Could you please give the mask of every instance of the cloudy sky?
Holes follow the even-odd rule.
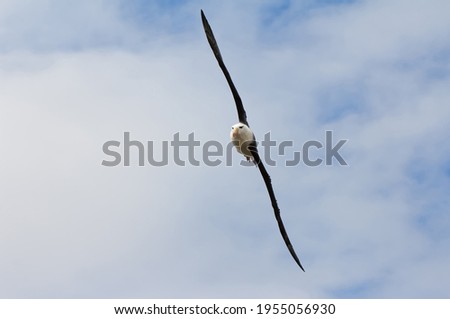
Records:
[[[450,2],[446,0],[314,1],[111,1],[1,0],[0,5],[0,298],[435,298],[450,297],[450,43]],[[139,165],[137,147],[131,149],[131,166],[106,167],[101,161],[113,159],[103,152],[103,143],[113,140],[122,143],[115,150],[123,155],[124,131],[144,145],[156,159],[161,158],[163,141],[171,141],[176,133],[184,140],[191,132],[203,144],[211,140],[227,145],[231,126],[237,121],[234,101],[206,40],[200,20],[200,9],[204,10],[212,26],[227,65],[244,102],[250,124],[259,139],[269,132],[275,141],[292,141],[294,146],[283,155],[272,152],[277,165],[268,167],[288,233],[307,272],[301,272],[290,256],[280,236],[259,170],[239,165],[240,155],[233,151],[231,166],[175,165],[171,146],[168,166]],[[287,167],[284,163],[310,139],[325,143],[326,130],[333,131],[333,142],[348,140],[339,152],[349,165],[299,165]],[[312,159],[325,157],[324,148],[310,153]],[[201,160],[203,148],[197,147],[194,155]],[[187,159],[186,149],[179,154]]]

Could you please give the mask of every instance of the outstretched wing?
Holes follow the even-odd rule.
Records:
[[[224,74],[232,92],[236,105],[238,114],[239,122],[249,126],[247,119],[246,113],[242,102],[237,90],[233,83],[230,75],[224,63],[218,46],[211,28],[202,10],[201,9],[201,14],[203,26],[209,43],[214,54],[217,60],[220,67]]]
[[[283,223],[281,217],[280,210],[277,203],[271,182],[271,179],[260,158],[255,144],[253,147],[249,147],[253,157],[255,163],[258,167],[264,180],[272,205],[274,212],[281,234],[288,249],[290,253],[300,268],[305,271],[299,259],[296,254],[294,249],[291,243]]]

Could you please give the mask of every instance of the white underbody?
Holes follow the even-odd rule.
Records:
[[[242,123],[238,123],[234,125],[233,124],[230,136],[232,142],[235,146],[238,152],[244,155],[248,160],[252,159],[252,154],[248,148],[251,143],[254,142],[254,135],[250,128],[246,125]]]

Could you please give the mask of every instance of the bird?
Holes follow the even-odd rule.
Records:
[[[230,135],[231,140],[238,152],[245,156],[248,161],[252,161],[258,168],[261,174],[270,198],[275,217],[282,237],[291,255],[299,267],[305,272],[304,268],[301,263],[297,255],[289,238],[281,217],[281,215],[272,185],[271,179],[258,153],[256,139],[247,120],[247,116],[242,101],[238,92],[224,63],[222,56],[210,25],[202,9],[201,16],[203,26],[207,39],[217,61],[228,83],[235,101],[239,122],[233,126]]]

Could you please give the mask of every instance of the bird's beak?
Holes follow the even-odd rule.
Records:
[[[238,134],[238,129],[236,128],[234,128],[232,132],[232,136],[233,138],[237,138]]]

